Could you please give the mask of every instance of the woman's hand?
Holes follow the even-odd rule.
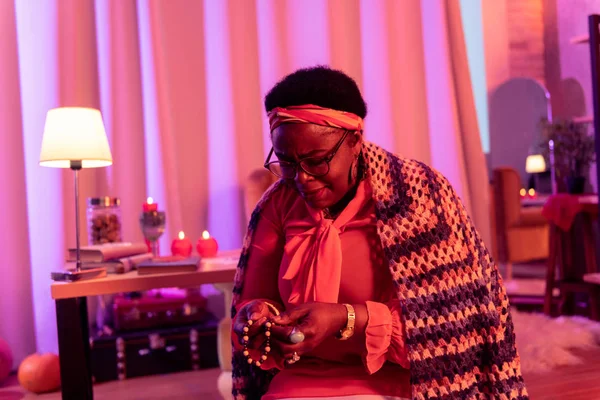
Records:
[[[301,305],[288,312],[283,313],[278,317],[274,317],[273,320],[277,325],[272,326],[271,329],[274,346],[277,346],[280,354],[286,359],[290,359],[295,352],[299,355],[307,353],[313,350],[326,339],[337,335],[342,328],[346,325],[348,316],[346,307],[342,304],[338,304],[314,302]],[[303,332],[305,337],[303,341],[297,344],[290,343],[289,336],[295,326],[297,331]]]
[[[264,332],[263,326],[268,319],[272,319],[274,315],[264,301],[260,300],[254,300],[248,303],[237,312],[233,325],[233,330],[241,344],[243,336],[249,336],[249,348],[257,348],[261,346],[265,339],[266,338],[256,338]],[[249,320],[254,321],[249,328],[248,332],[244,332],[244,328]]]

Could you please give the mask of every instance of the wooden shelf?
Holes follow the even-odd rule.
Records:
[[[585,34],[583,35],[575,36],[570,39],[570,43],[573,44],[585,44],[590,42],[589,34]]]
[[[579,35],[581,36],[577,36],[570,39],[570,43],[573,44],[580,44],[589,43],[589,35]]]
[[[588,283],[596,284],[600,285],[600,273],[587,273],[589,274],[585,274],[583,278],[585,282],[590,282]]]
[[[590,115],[589,116],[575,117],[573,118],[573,122],[582,124],[587,123],[593,123],[594,121],[594,117]]]

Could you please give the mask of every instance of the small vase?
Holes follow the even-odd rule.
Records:
[[[586,178],[582,176],[569,176],[566,180],[568,193],[573,194],[583,194],[585,190]]]

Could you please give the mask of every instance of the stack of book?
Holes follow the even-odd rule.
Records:
[[[166,256],[162,256],[142,261],[137,267],[138,275],[143,275],[167,273],[188,272],[192,272],[197,270],[200,262],[200,257]]]
[[[204,258],[193,256],[188,257],[178,256],[165,256],[148,259],[137,265],[138,275],[160,274],[165,273],[191,272],[196,271],[201,267],[210,270],[216,268],[222,268],[227,266],[235,268],[239,261],[241,250],[221,251],[217,257],[208,257]]]
[[[123,242],[121,243],[110,243],[98,245],[82,246],[80,249],[80,258],[82,262],[82,269],[105,268],[108,273],[125,273],[137,268],[137,266],[146,261],[152,259],[152,253],[148,253],[148,248],[146,244],[142,242],[138,243]],[[76,260],[76,248],[69,248],[67,258],[67,269],[74,269]]]

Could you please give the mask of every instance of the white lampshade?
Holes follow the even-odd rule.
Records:
[[[526,173],[540,173],[546,171],[546,165],[544,157],[539,154],[534,155],[529,155],[526,160]]]
[[[81,161],[81,168],[88,168],[105,167],[112,164],[112,157],[100,111],[96,109],[79,107],[64,107],[48,110],[44,129],[40,159],[40,166],[70,169],[72,161]]]

